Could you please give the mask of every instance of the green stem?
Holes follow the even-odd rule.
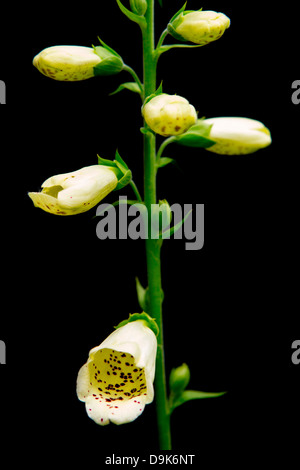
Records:
[[[137,199],[139,202],[143,202],[142,198],[136,185],[132,179],[129,184],[131,187],[134,193],[137,198]]]
[[[129,66],[124,64],[123,69],[125,71],[126,71],[131,74],[131,75],[139,87],[140,89],[141,94],[143,97],[143,89],[144,87],[135,71]]]
[[[160,450],[171,450],[171,444],[170,417],[167,396],[164,355],[162,311],[161,263],[160,254],[162,240],[152,239],[149,236],[146,240],[146,252],[148,281],[149,303],[149,313],[156,321],[159,328],[157,358],[156,362],[155,393]],[[148,0],[148,7],[145,15],[147,26],[143,31],[143,61],[144,83],[144,96],[145,98],[156,91],[156,74],[157,58],[154,51],[154,0]],[[148,210],[149,222],[151,217],[151,205],[156,203],[157,199],[156,194],[156,135],[147,132],[144,136],[144,198],[145,204]]]

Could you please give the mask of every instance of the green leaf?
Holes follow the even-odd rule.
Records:
[[[121,84],[114,92],[110,93],[111,96],[118,93],[123,90],[126,89],[136,93],[141,94],[141,92],[140,88],[137,84],[136,82],[125,82]]]
[[[159,5],[162,7],[163,7],[162,0],[158,0]]]
[[[120,0],[117,0],[117,3],[119,7],[123,14],[129,18],[130,20],[139,24],[141,28],[145,28],[147,24],[147,23],[144,17],[136,14],[127,9],[121,2]]]
[[[221,396],[225,394],[227,392],[220,392],[214,393],[199,391],[189,390],[185,390],[179,395],[175,397],[170,397],[170,412],[171,412],[177,407],[183,404],[188,401],[196,399],[212,398]]]
[[[157,168],[161,168],[171,163],[175,163],[175,160],[171,158],[165,157],[161,157],[163,158],[160,158],[157,164]]]

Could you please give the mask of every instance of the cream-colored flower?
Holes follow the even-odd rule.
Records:
[[[193,11],[191,12],[183,13],[178,22],[179,24],[174,28],[176,33],[180,35],[184,39],[193,43],[205,45],[220,38],[224,33],[226,29],[230,26],[230,20],[226,15],[212,11]]]
[[[153,385],[157,345],[156,336],[143,320],[137,320],[120,327],[107,337],[101,344],[90,351],[87,362],[79,371],[77,382],[77,397],[85,403],[87,415],[98,424],[105,425],[111,422],[118,424],[128,423],[134,420],[143,412],[145,405],[151,403],[154,396]]]
[[[41,192],[32,192],[28,193],[35,206],[40,208],[47,212],[58,215],[73,215],[88,211],[97,204],[118,185],[118,180],[116,175],[112,168],[106,166],[96,165],[92,165],[73,172],[53,176],[44,181]]]
[[[94,67],[98,65],[101,61],[101,58],[95,53],[93,48],[78,46],[63,46],[54,46],[44,49],[34,57],[33,64],[41,73],[50,78],[61,81],[76,81],[88,79],[94,76]]]
[[[205,149],[215,153],[226,155],[238,155],[249,154],[270,145],[272,140],[269,129],[265,127],[263,123],[259,121],[247,118],[235,117],[218,117],[204,120],[205,123],[212,124],[209,136],[209,138],[217,143],[212,146]]]
[[[159,94],[145,104],[142,111],[145,120],[149,127],[155,132],[163,136],[178,135],[187,131],[197,120],[197,114],[195,108],[183,97],[175,95]]]

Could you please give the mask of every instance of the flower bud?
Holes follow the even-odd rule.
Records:
[[[190,372],[189,367],[184,362],[181,366],[172,369],[170,375],[169,381],[170,387],[170,391],[174,394],[176,395],[181,393],[187,386],[190,380]]]
[[[209,136],[210,139],[216,142],[215,144],[205,150],[224,155],[237,155],[250,154],[271,144],[271,135],[269,129],[266,128],[262,122],[248,118],[234,117],[219,117],[204,120],[204,123],[212,125]]]
[[[195,109],[185,98],[175,95],[159,94],[146,103],[143,107],[142,112],[145,120],[148,125],[154,132],[163,136],[178,135],[183,133],[197,121],[197,114]]]
[[[28,193],[35,206],[40,208],[47,212],[58,215],[73,215],[88,211],[97,204],[118,185],[118,180],[114,169],[106,166],[92,165],[70,173],[60,174],[49,178],[43,183],[41,192],[32,192]]]
[[[212,11],[185,11],[187,12],[182,12],[169,24],[168,29],[170,33],[178,39],[189,41],[200,45],[204,45],[219,39],[230,25],[230,20],[226,15]]]
[[[147,9],[147,0],[130,0],[130,6],[132,11],[136,14],[143,16],[145,13]]]
[[[54,46],[42,50],[39,54],[34,57],[33,64],[41,73],[50,78],[61,81],[78,81],[87,79],[95,76],[95,67],[99,68],[103,68],[103,63],[107,58],[108,55],[115,57],[107,51],[106,53],[102,52],[103,57],[102,58],[100,49],[106,51],[105,48],[92,48],[80,46]],[[96,51],[98,49],[98,54]]]
[[[163,231],[170,226],[172,219],[172,212],[169,203],[165,200],[159,200],[159,204],[152,204],[151,207],[151,227],[153,232],[156,232]]]

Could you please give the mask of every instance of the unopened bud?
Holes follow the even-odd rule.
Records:
[[[93,48],[78,46],[53,46],[43,50],[34,57],[33,64],[41,73],[50,78],[61,81],[76,81],[88,79],[94,76],[94,67],[98,65],[101,61],[101,58],[95,53]]]
[[[145,120],[148,125],[154,132],[163,136],[179,135],[187,131],[197,120],[197,114],[195,108],[183,97],[175,95],[159,94],[145,104],[142,111]]]
[[[203,122],[212,126],[209,134],[209,138],[217,143],[207,148],[207,150],[218,154],[227,155],[238,155],[249,154],[266,147],[270,145],[272,141],[270,131],[262,122],[248,118],[234,117],[218,117],[204,120]]]
[[[145,13],[147,9],[147,1],[145,0],[130,0],[130,6],[132,11],[136,14],[143,16]]]
[[[176,37],[178,39],[189,41],[200,45],[204,45],[219,39],[230,25],[230,20],[226,15],[212,11],[189,11],[185,12],[181,12],[168,26],[169,33]]]
[[[189,367],[184,362],[181,366],[172,369],[170,375],[169,381],[170,387],[170,391],[176,395],[181,393],[187,386],[190,380],[190,372]]]

